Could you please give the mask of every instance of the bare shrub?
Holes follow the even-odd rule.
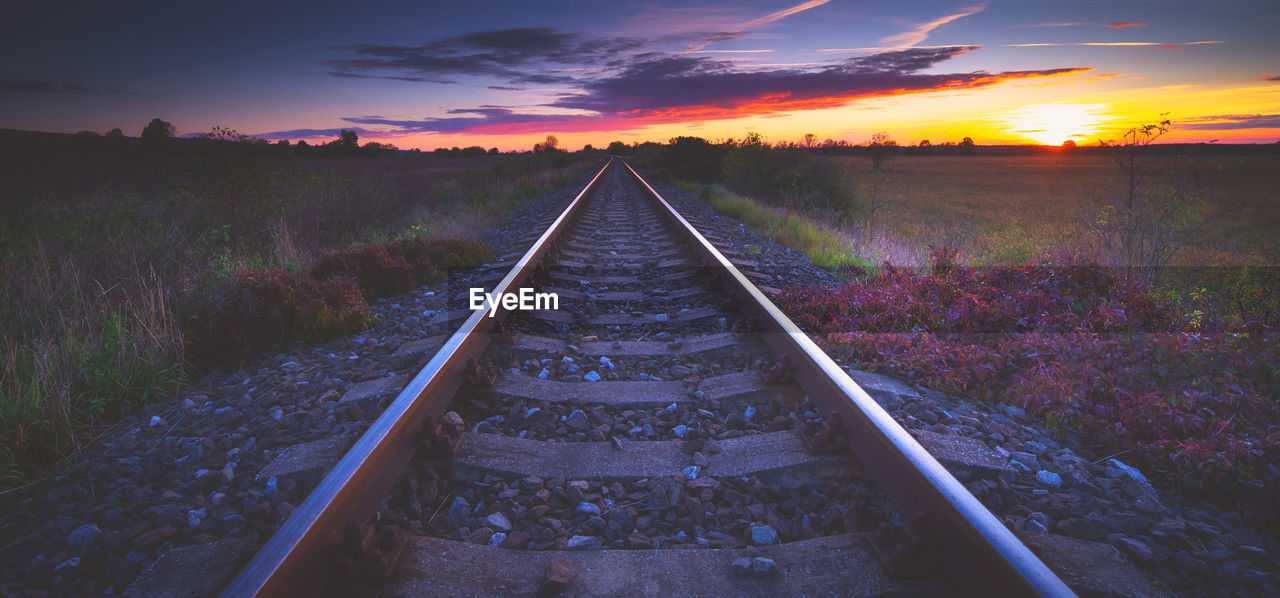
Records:
[[[1159,282],[1173,256],[1189,242],[1203,221],[1199,181],[1176,171],[1163,180],[1153,182],[1150,161],[1146,149],[1171,129],[1170,121],[1166,119],[1158,123],[1146,124],[1128,130],[1119,141],[1101,141],[1113,149],[1112,158],[1123,174],[1121,182],[1107,193],[1083,201],[1081,212],[1084,226],[1097,241],[1104,258],[1123,270],[1128,278],[1151,285]]]
[[[882,171],[885,162],[891,158],[894,150],[898,145],[896,141],[892,139],[887,132],[878,132],[873,134],[868,144],[868,152],[872,160],[874,171]]]

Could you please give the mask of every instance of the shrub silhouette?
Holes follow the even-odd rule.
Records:
[[[142,152],[148,154],[161,154],[168,151],[171,139],[177,132],[172,124],[155,117],[142,131],[139,140],[139,147]]]

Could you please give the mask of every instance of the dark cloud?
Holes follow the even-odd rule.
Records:
[[[353,130],[359,135],[363,135],[368,134],[375,135],[381,132],[355,127],[345,127],[341,128],[315,129],[310,128],[296,129],[255,134],[254,137],[271,140],[286,139],[296,139],[322,137],[338,137],[343,130]]]
[[[460,116],[440,118],[411,119],[358,118],[348,117],[342,120],[356,124],[392,127],[396,133],[417,133],[424,132],[445,133],[472,132],[488,130],[512,134],[543,131],[549,127],[564,131],[577,130],[594,130],[601,125],[579,115],[555,114],[539,114],[519,113],[507,108],[489,107],[484,108],[449,110],[448,114]]]
[[[538,109],[522,113],[501,105],[452,110],[440,118],[404,119],[353,117],[343,118],[352,124],[386,127],[395,132],[522,132],[633,129],[657,122],[686,122],[751,115],[768,116],[790,111],[843,106],[857,99],[990,86],[1008,80],[1047,77],[1091,70],[1083,67],[1011,72],[925,73],[952,58],[976,50],[977,46],[911,48],[857,57],[818,68],[753,68],[723,59],[654,49],[682,45],[687,48],[742,35],[733,32],[685,34],[649,39],[626,37],[602,38],[544,28],[524,28],[472,33],[413,46],[364,45],[343,47],[354,56],[326,62],[336,76],[438,82],[444,77],[463,74],[493,78],[489,89],[519,90],[526,84],[557,85],[571,89]]]
[[[1176,123],[1177,128],[1201,130],[1226,130],[1264,128],[1280,128],[1280,114],[1256,114],[1252,115],[1222,115],[1183,120]]]
[[[1280,81],[1280,75],[1276,75],[1278,76],[1273,76],[1267,77],[1263,80],[1270,81]]]
[[[338,71],[328,72],[329,76],[344,78],[375,79],[391,80],[411,82],[421,82],[432,83],[453,84],[458,81],[439,78],[427,77],[404,76],[388,75],[378,75],[357,73]]]
[[[82,86],[66,82],[59,83],[40,81],[0,81],[0,93],[58,94],[73,93],[84,93],[90,90]]]
[[[587,81],[580,86],[587,93],[562,97],[551,104],[556,107],[588,110],[604,114],[659,117],[686,114],[705,118],[728,117],[744,113],[764,114],[781,111],[839,106],[860,98],[898,95],[948,89],[986,87],[1005,80],[1052,76],[1087,70],[1076,68],[991,73],[923,74],[919,72],[948,59],[977,48],[971,45],[943,48],[909,49],[856,58],[817,70],[791,69],[744,71],[728,62],[685,56],[655,56],[639,62],[615,75]]]
[[[353,124],[388,127],[397,132],[487,132],[524,133],[551,130],[576,131],[637,128],[655,122],[681,122],[749,115],[771,115],[793,110],[841,106],[860,98],[889,96],[943,90],[986,87],[1007,80],[1053,76],[1088,70],[1077,68],[992,73],[924,74],[919,73],[953,57],[975,49],[974,45],[953,47],[909,49],[860,57],[819,69],[744,70],[730,62],[702,57],[656,53],[638,54],[628,67],[607,75],[579,80],[580,93],[565,95],[545,106],[558,109],[584,111],[591,114],[546,114],[519,112],[506,107],[492,106],[449,110],[446,117],[418,119],[344,118]]]
[[[542,67],[570,64],[574,65],[595,64],[646,44],[646,40],[626,37],[612,38],[589,38],[583,34],[559,32],[549,28],[518,28],[478,32],[412,46],[360,45],[341,48],[354,53],[355,57],[324,61],[334,76],[352,76],[354,72],[368,76],[380,73],[396,73],[382,77],[406,77],[410,80],[435,80],[440,75],[477,75],[498,77],[513,83],[552,84],[571,82],[574,77],[536,72]]]

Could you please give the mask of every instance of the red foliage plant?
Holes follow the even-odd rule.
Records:
[[[801,327],[825,334],[824,345],[831,354],[866,368],[905,377],[939,390],[977,399],[1018,405],[1060,431],[1069,429],[1104,453],[1124,451],[1156,479],[1182,488],[1186,493],[1268,520],[1280,511],[1280,406],[1277,401],[1280,358],[1275,350],[1280,334],[1258,324],[1193,328],[1177,311],[1138,284],[1126,282],[1096,264],[1076,257],[1019,266],[997,266],[979,273],[960,264],[958,252],[935,250],[932,276],[886,265],[881,275],[836,289],[818,287],[788,290],[781,303]]]

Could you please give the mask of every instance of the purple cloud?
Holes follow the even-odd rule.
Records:
[[[86,87],[66,82],[59,83],[43,81],[0,81],[0,94],[9,93],[50,94],[83,93],[90,91]]]
[[[1179,128],[1201,130],[1226,130],[1264,128],[1280,128],[1280,114],[1255,114],[1253,115],[1223,115],[1203,117],[1184,120],[1176,123]]]

